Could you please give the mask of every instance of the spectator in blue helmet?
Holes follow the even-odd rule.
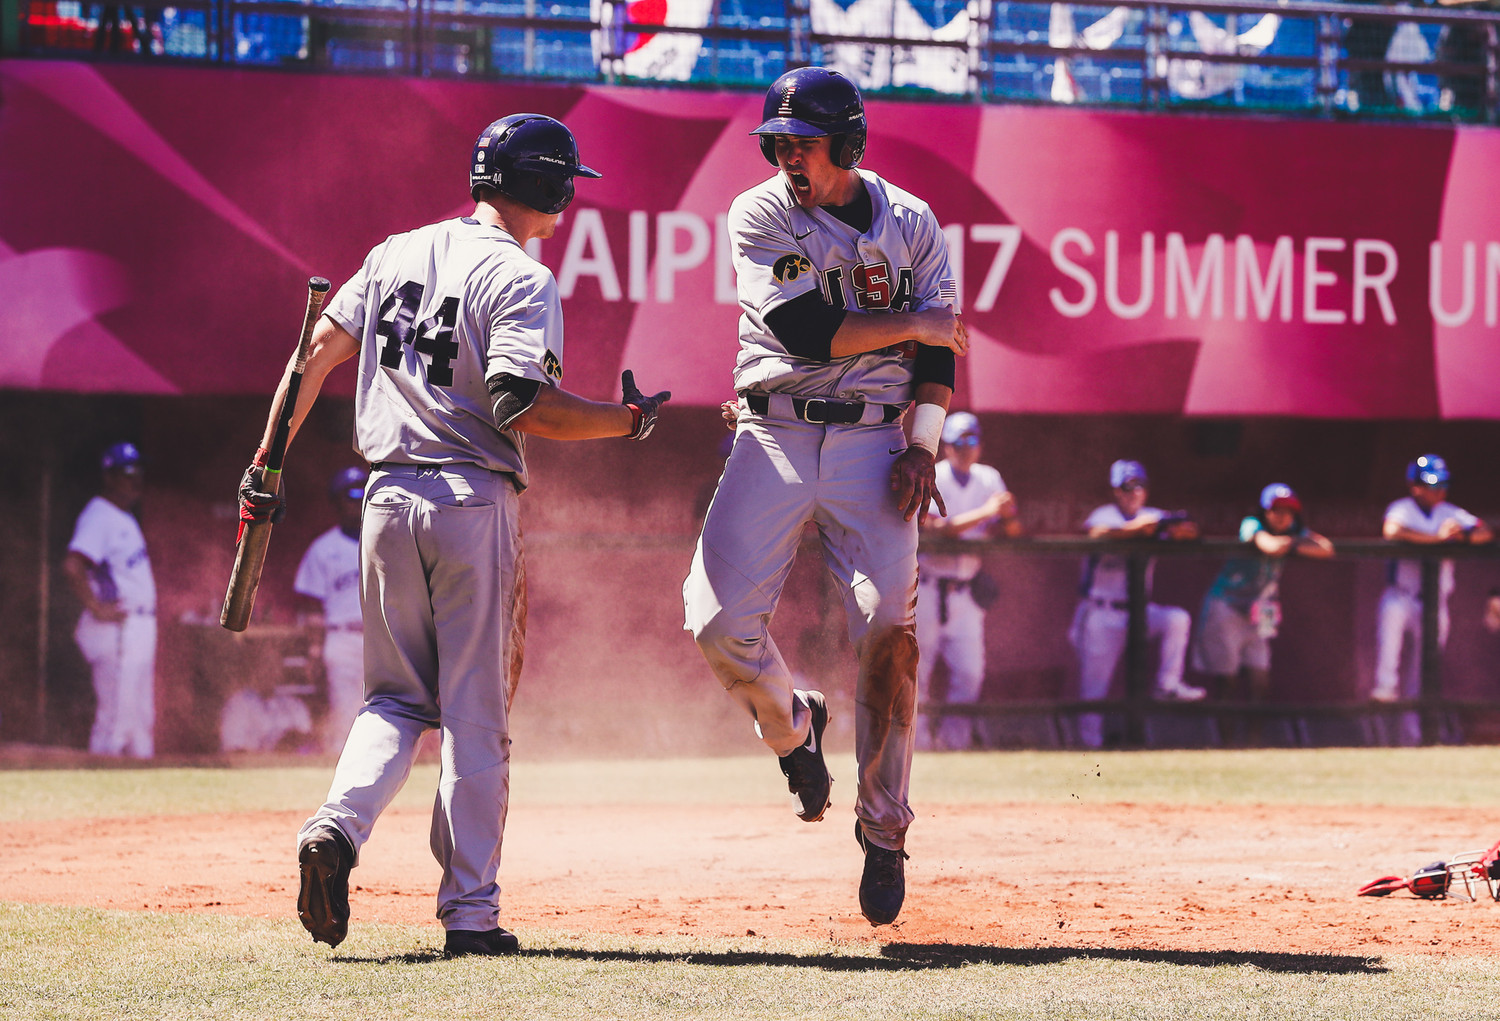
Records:
[[[154,693],[157,634],[155,585],[144,536],[134,513],[144,493],[143,457],[134,443],[122,442],[111,446],[101,456],[102,487],[79,514],[62,568],[70,587],[84,607],[74,637],[91,669],[97,707],[89,741],[89,752],[100,755],[151,758],[154,754]]]
[[[1080,698],[1088,701],[1105,698],[1128,637],[1127,560],[1117,553],[1091,555],[1084,564],[1079,602],[1068,637],[1080,660]],[[1109,482],[1113,500],[1093,510],[1082,526],[1091,539],[1186,540],[1198,537],[1198,526],[1183,512],[1169,512],[1148,505],[1148,476],[1142,463],[1132,460],[1117,460],[1109,468]],[[1159,699],[1191,701],[1205,698],[1205,689],[1184,683],[1183,674],[1191,627],[1191,615],[1183,608],[1150,603],[1146,607],[1148,635],[1161,644],[1155,695]],[[1087,747],[1099,747],[1103,743],[1102,718],[1097,714],[1083,714],[1078,721],[1078,742]],[[1154,561],[1148,561],[1146,584],[1148,597]]]
[[[1420,655],[1422,622],[1421,561],[1417,558],[1399,558],[1387,562],[1387,584],[1380,601],[1377,624],[1377,657],[1371,699],[1381,702],[1415,699],[1420,692]],[[1386,540],[1420,545],[1492,542],[1494,533],[1481,519],[1446,500],[1452,475],[1443,457],[1425,453],[1409,463],[1406,474],[1409,495],[1392,502],[1385,511],[1382,533]],[[1438,645],[1445,646],[1449,628],[1448,601],[1454,587],[1454,567],[1451,560],[1442,561],[1439,578]],[[1421,743],[1420,723],[1415,713],[1404,714],[1401,740],[1407,744]]]
[[[932,675],[939,660],[947,665],[948,683],[945,701],[949,704],[969,704],[978,702],[985,675],[985,613],[999,593],[978,552],[920,554],[916,628],[920,655],[917,668],[918,707],[928,703]],[[996,468],[979,462],[983,454],[980,422],[971,412],[957,411],[947,415],[940,434],[943,459],[936,466],[936,486],[944,501],[946,515],[934,500],[920,530],[926,535],[974,541],[1020,535],[1022,530],[1016,500]],[[935,726],[928,714],[919,711],[916,724],[917,749],[964,750],[976,742],[975,717],[955,714],[945,715]]]
[[[1289,485],[1273,482],[1261,491],[1258,510],[1241,521],[1238,538],[1247,546],[1245,553],[1227,560],[1207,593],[1200,613],[1198,634],[1193,649],[1194,668],[1214,678],[1211,686],[1216,697],[1261,702],[1269,692],[1270,641],[1277,635],[1282,618],[1278,587],[1285,563],[1293,555],[1325,560],[1335,553],[1331,541],[1306,527],[1302,502]],[[1259,735],[1254,719],[1248,737],[1254,743]]]

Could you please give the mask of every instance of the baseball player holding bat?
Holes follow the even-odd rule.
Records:
[[[934,464],[955,374],[954,354],[967,351],[967,330],[954,312],[957,290],[944,236],[927,204],[859,166],[866,139],[866,116],[857,86],[835,71],[806,66],[786,73],[769,88],[757,134],[763,156],[779,173],[733,200],[728,219],[741,313],[739,358],[734,371],[736,436],[684,586],[686,624],[722,685],[751,716],[761,739],[777,756],[803,821],[818,822],[831,802],[822,741],[829,710],[820,691],[794,689],[790,671],[767,629],[807,521],[817,522],[828,568],[841,589],[859,665],[855,711],[857,780],[856,837],[865,854],[859,905],[872,925],[894,922],[904,901],[904,840],[913,815],[907,800],[912,756],[917,657],[915,624],[917,519],[935,498]],[[911,444],[900,422],[914,402]]]
[[[432,849],[442,868],[437,913],[446,931],[446,953],[494,955],[515,952],[518,939],[500,926],[498,872],[508,797],[508,709],[521,656],[525,603],[517,502],[527,483],[525,435],[564,439],[649,436],[667,392],[644,396],[625,371],[620,403],[590,401],[563,391],[563,324],[555,279],[522,246],[550,235],[574,195],[574,178],[602,176],[581,163],[573,134],[559,121],[537,114],[514,114],[491,123],[477,139],[469,164],[473,214],[397,234],[376,246],[331,301],[314,331],[291,427],[295,433],[331,367],[357,355],[356,449],[371,465],[360,537],[366,698],[342,750],[328,798],[298,832],[299,917],[314,939],[336,947],[347,934],[349,874],[379,815],[405,782],[425,732],[440,729],[442,764],[432,822]],[[247,514],[269,516],[278,501],[262,491],[246,498]]]

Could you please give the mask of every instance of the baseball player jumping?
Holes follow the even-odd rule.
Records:
[[[728,219],[740,308],[736,439],[704,524],[684,591],[686,624],[720,682],[751,716],[761,739],[777,754],[803,821],[819,821],[831,801],[822,737],[829,712],[822,692],[793,689],[791,673],[767,630],[807,521],[817,523],[828,568],[840,587],[859,664],[855,712],[858,777],[856,837],[865,854],[859,905],[872,925],[894,922],[904,901],[904,837],[913,815],[908,803],[917,661],[915,631],[917,518],[936,499],[934,463],[955,374],[954,354],[967,351],[968,332],[954,310],[957,290],[944,236],[927,204],[859,166],[868,130],[857,86],[837,72],[808,66],[790,71],[770,86],[756,134],[764,157],[779,173],[733,200]],[[910,445],[900,422],[914,399]]]
[[[442,868],[437,914],[446,929],[446,953],[493,955],[515,952],[517,937],[499,926],[499,864],[509,788],[508,710],[520,667],[525,601],[517,500],[527,484],[524,434],[560,439],[649,436],[667,392],[644,397],[626,371],[621,403],[596,403],[562,391],[563,325],[555,277],[523,251],[530,239],[550,237],[574,194],[574,178],[602,176],[581,163],[573,134],[561,122],[538,114],[517,114],[492,122],[477,139],[469,164],[474,213],[398,234],[376,246],[327,307],[314,332],[292,427],[300,426],[330,368],[358,354],[356,449],[370,464],[360,542],[366,699],[345,742],[327,800],[299,831],[299,918],[315,939],[336,947],[347,934],[349,874],[377,819],[407,779],[425,732],[440,729],[442,763],[432,823],[431,847]],[[242,514],[257,519],[272,517],[280,501],[262,486],[259,455],[241,483]],[[274,414],[263,441],[271,443]]]

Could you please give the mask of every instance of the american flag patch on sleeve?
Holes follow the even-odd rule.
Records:
[[[937,296],[939,303],[950,303],[958,312],[958,290],[956,280],[950,279],[943,279],[939,284]]]

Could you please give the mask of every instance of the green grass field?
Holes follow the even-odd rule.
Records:
[[[12,903],[0,892],[0,1018],[46,1018],[439,1018],[765,1019],[817,1018],[1216,1019],[1475,1019],[1500,1017],[1500,981],[1488,958],[1335,956],[1107,950],[852,942],[652,938],[527,930],[523,955],[510,960],[445,960],[432,952],[432,926],[362,925],[359,938],[334,953],[309,941],[294,918],[267,920],[212,915],[98,911]],[[920,758],[913,784],[927,803],[1040,802],[1432,805],[1489,808],[1500,749],[1444,749],[1133,753],[990,753]],[[13,770],[1,773],[0,821],[66,820],[73,826],[101,816],[303,810],[323,798],[328,768]],[[515,804],[653,802],[685,797],[663,777],[692,775],[689,801],[748,803],[775,795],[741,759],[518,765],[514,769]],[[432,766],[401,795],[419,805],[430,799]],[[1478,924],[1500,924],[1496,907],[1476,908]]]

